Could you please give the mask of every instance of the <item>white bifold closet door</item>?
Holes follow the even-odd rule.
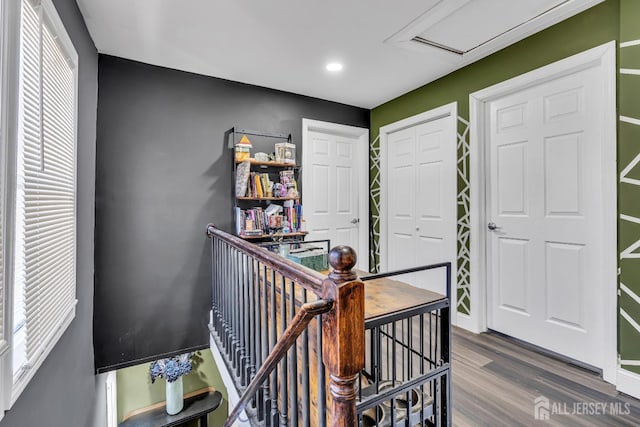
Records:
[[[444,262],[452,262],[455,272],[456,248],[456,150],[455,117],[449,115],[391,133],[387,140],[387,187],[387,270],[391,271]],[[399,279],[415,286],[445,294],[445,269],[406,274]]]

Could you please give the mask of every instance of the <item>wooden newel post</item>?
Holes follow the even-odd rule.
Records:
[[[323,354],[324,362],[329,374],[330,410],[328,425],[350,427],[357,425],[356,400],[358,393],[358,375],[364,367],[365,359],[364,322],[364,283],[358,280],[357,274],[353,271],[357,258],[355,251],[347,246],[337,246],[329,252],[329,262],[333,270],[323,284],[323,299],[334,300],[333,309],[323,316]]]

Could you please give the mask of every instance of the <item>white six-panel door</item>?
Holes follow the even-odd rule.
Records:
[[[367,172],[359,170],[356,158],[358,138],[333,134],[324,132],[309,131],[303,150],[310,150],[311,154],[304,166],[309,174],[310,180],[303,183],[312,189],[305,189],[306,196],[303,201],[305,210],[304,214],[309,225],[308,229],[309,233],[307,240],[330,239],[331,246],[342,245],[350,246],[358,251],[359,247],[360,215],[358,203],[359,195],[358,174]],[[365,211],[362,215],[369,214]]]
[[[489,102],[487,168],[489,173],[487,188],[487,269],[488,327],[594,366],[602,366],[601,330],[603,323],[603,307],[598,298],[604,278],[602,268],[602,169],[600,140],[602,120],[597,107],[603,103],[595,69],[592,68]]]
[[[383,217],[386,222],[386,269],[390,271],[451,261],[455,278],[456,246],[456,152],[455,117],[450,114],[390,133],[386,139],[386,206],[387,214]],[[401,279],[418,287],[442,293],[446,291],[445,270],[436,270],[405,275]]]

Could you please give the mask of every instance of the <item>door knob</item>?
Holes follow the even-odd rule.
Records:
[[[359,222],[359,218],[353,218],[350,222],[353,224],[358,224]]]
[[[488,226],[488,229],[493,231],[500,228],[500,227],[495,224],[496,223],[490,222],[489,222],[487,226]]]

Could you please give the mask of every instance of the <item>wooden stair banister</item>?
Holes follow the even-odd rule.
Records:
[[[217,295],[222,301],[222,306],[213,305],[217,316],[213,321],[225,340],[218,342],[228,350],[244,388],[243,394],[224,425],[230,427],[241,413],[269,380],[280,389],[272,374],[280,362],[285,364],[288,352],[293,351],[293,362],[295,367],[295,342],[301,335],[303,343],[311,321],[321,315],[315,332],[318,336],[318,393],[324,393],[325,386],[329,393],[326,408],[318,406],[318,417],[326,417],[327,425],[349,427],[357,424],[358,377],[365,364],[365,335],[364,284],[353,270],[357,259],[355,251],[347,246],[334,247],[328,254],[331,272],[326,276],[225,232],[209,223],[206,234],[212,239],[212,254],[219,250],[225,260],[250,258],[246,263],[234,267],[233,262],[212,263],[218,267],[214,274],[214,302]],[[262,344],[266,343],[269,336],[277,336],[275,327],[282,324],[282,334],[263,351],[262,362],[255,374],[246,374],[251,366],[244,362],[254,355],[253,360],[260,360],[260,346],[246,349],[234,334],[243,332],[242,315],[238,315],[226,295],[244,298],[248,296],[252,307],[251,297],[263,301],[271,312],[271,320],[265,312],[256,312],[249,339],[260,339],[260,319],[265,320],[261,327],[270,326],[271,330],[262,329]],[[315,301],[307,303],[306,294],[296,294],[294,284],[314,294]],[[280,415],[287,422],[287,386],[285,380],[282,404],[284,408]],[[287,325],[285,303],[288,298],[292,317]],[[291,407],[297,407],[295,394],[288,402]],[[276,300],[280,300],[281,312],[276,314]],[[275,403],[278,411],[278,395],[270,395]],[[305,412],[308,416],[308,384],[307,380],[307,407]],[[269,388],[265,385],[264,396],[268,396]],[[291,288],[285,292],[285,282]],[[244,288],[236,291],[236,284]],[[300,308],[295,311],[294,306],[299,303]],[[323,366],[328,376],[326,383]],[[297,409],[291,415],[297,417]],[[267,292],[271,298],[267,301]]]
[[[329,389],[331,396],[330,425],[334,427],[350,427],[358,425],[356,402],[358,394],[358,376],[365,363],[365,333],[364,329],[365,309],[364,283],[359,280],[354,270],[357,260],[356,252],[348,246],[339,246],[332,249],[329,254],[329,262],[333,269],[323,284],[322,298],[335,301],[331,312],[323,318],[323,349],[324,361],[329,373]]]
[[[248,402],[257,391],[283,357],[286,357],[288,351],[295,343],[297,339],[315,316],[328,312],[333,307],[333,301],[319,300],[318,301],[304,304],[296,314],[293,320],[288,326],[284,333],[271,352],[246,389],[235,407],[230,414],[223,427],[231,427]]]

